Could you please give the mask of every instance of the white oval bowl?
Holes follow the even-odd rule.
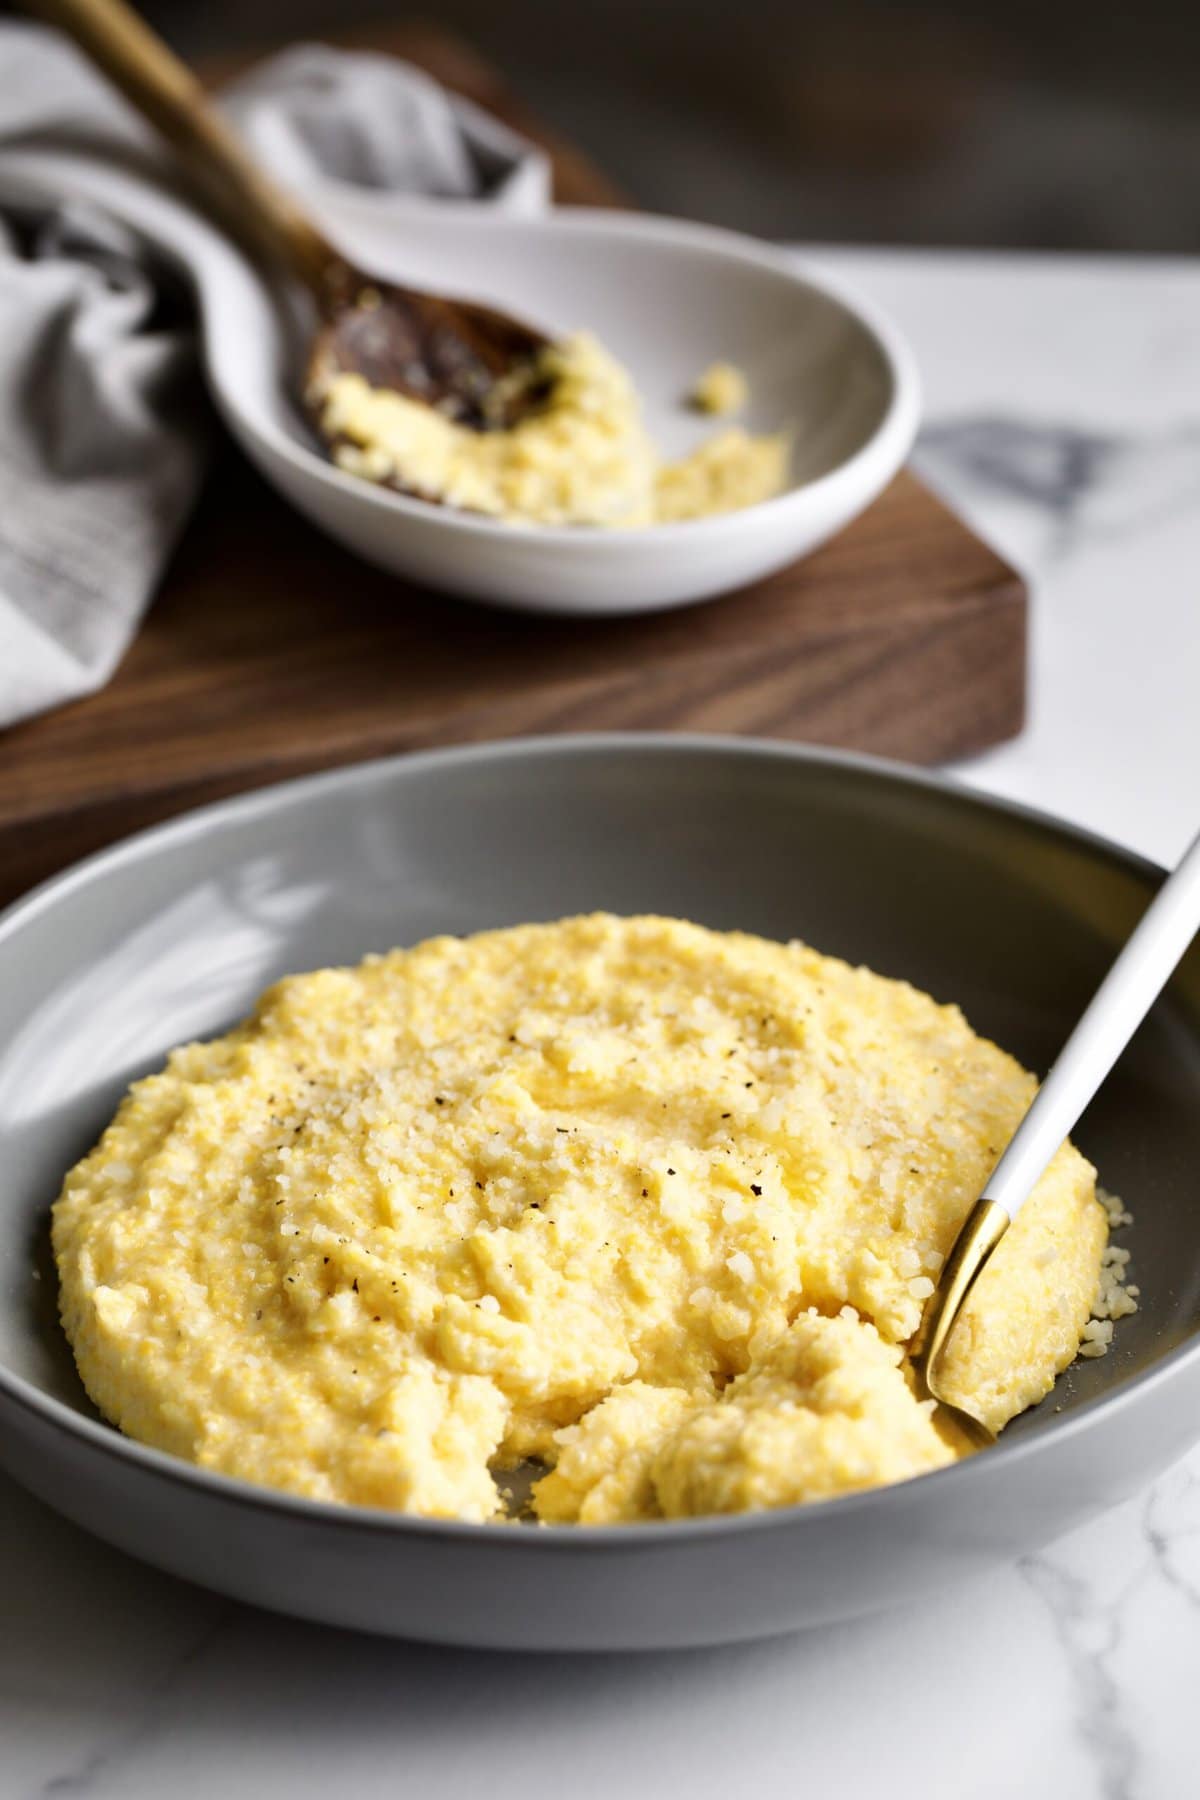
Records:
[[[645,400],[648,428],[665,454],[682,455],[722,425],[689,412],[682,402],[698,374],[714,360],[732,361],[746,372],[752,397],[743,421],[752,431],[790,431],[794,439],[792,483],[778,498],[717,517],[631,530],[552,528],[506,523],[400,495],[341,471],[325,458],[295,403],[304,311],[283,309],[249,264],[203,220],[137,177],[64,155],[6,153],[0,166],[4,186],[87,195],[121,216],[186,265],[200,288],[207,376],[225,421],[252,461],[298,510],[358,555],[396,574],[470,599],[533,612],[581,615],[632,613],[694,603],[751,583],[806,555],[862,512],[896,474],[911,447],[919,416],[919,387],[912,356],[892,324],[827,281],[801,273],[793,259],[757,241],[718,229],[631,213],[563,209],[533,220],[474,205],[409,202],[381,207],[377,197],[322,197],[322,221],[345,250],[363,264],[399,280],[494,301],[555,334],[589,327],[632,369]]]

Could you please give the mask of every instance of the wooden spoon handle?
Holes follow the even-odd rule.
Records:
[[[28,10],[62,30],[171,145],[224,223],[256,255],[281,260],[317,294],[324,296],[342,268],[342,259],[309,217],[257,165],[211,101],[194,74],[123,0],[22,0]]]

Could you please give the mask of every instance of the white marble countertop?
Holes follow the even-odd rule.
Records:
[[[749,1793],[876,1792],[900,1800],[1183,1800],[1199,1791],[1190,1736],[1200,1658],[1200,1452],[1142,1497],[1029,1561],[902,1613],[787,1640],[711,1652],[624,1658],[507,1658],[391,1644],[269,1617],[194,1590],[105,1550],[0,1479],[0,1800],[58,1795],[160,1800],[403,1795],[516,1800],[550,1783],[575,1800],[612,1795],[718,1800]],[[1033,575],[1035,696],[1023,739],[958,771],[969,781],[1055,810],[1171,862],[1200,817],[1200,264],[822,251],[816,259],[890,306],[915,343],[927,387],[922,469],[1003,551]],[[1005,1705],[990,1715],[999,1676]]]

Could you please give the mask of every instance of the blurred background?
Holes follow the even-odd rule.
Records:
[[[286,38],[345,36],[376,22],[423,21],[460,34],[499,67],[542,118],[571,135],[641,204],[788,239],[1185,253],[1200,248],[1200,111],[1195,100],[1200,59],[1200,4],[1195,0],[1144,0],[1125,8],[1084,0],[736,0],[442,0],[413,9],[359,0],[143,0],[143,9],[180,49],[193,56],[233,55]]]

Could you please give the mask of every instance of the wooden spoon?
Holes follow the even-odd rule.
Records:
[[[478,430],[508,425],[538,401],[536,383],[506,379],[528,368],[549,340],[534,328],[488,305],[402,287],[349,263],[298,204],[266,175],[213,104],[197,78],[123,0],[24,0],[28,10],[64,31],[170,144],[210,210],[254,258],[292,272],[314,296],[322,322],[310,348],[306,388],[336,372],[358,372],[373,386],[389,388]]]

